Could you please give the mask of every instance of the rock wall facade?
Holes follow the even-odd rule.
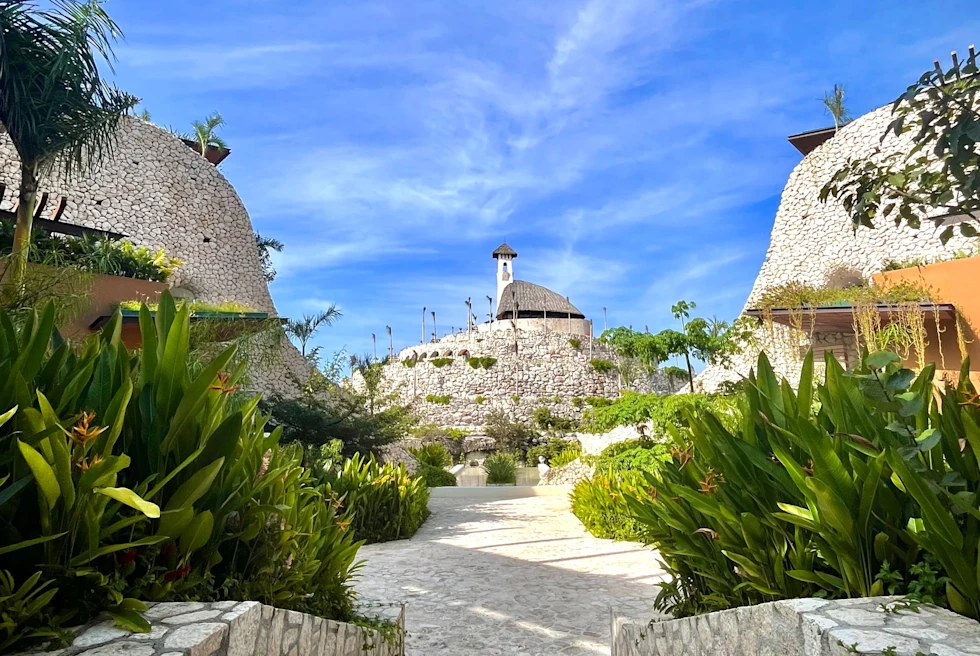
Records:
[[[656,619],[644,625],[612,614],[612,656],[754,656],[762,654],[777,654],[781,656],[845,656],[849,654],[892,654],[896,656],[917,656],[921,654],[964,656],[977,653],[980,642],[980,623],[947,610],[931,606],[920,606],[917,611],[905,609],[899,597],[871,597],[867,598],[832,600],[808,598],[765,603],[674,620]]]
[[[745,305],[745,310],[754,307],[766,290],[785,283],[800,282],[812,285],[845,284],[850,280],[869,278],[891,260],[900,261],[918,257],[928,261],[951,258],[956,252],[976,252],[976,243],[958,234],[943,246],[936,231],[927,221],[919,231],[906,226],[896,227],[892,219],[878,216],[874,229],[862,227],[855,231],[842,203],[832,198],[825,203],[819,200],[820,190],[849,159],[905,152],[911,147],[907,135],[882,137],[893,118],[890,104],[865,115],[842,127],[836,135],[812,151],[794,168],[783,190],[765,260]],[[798,376],[801,359],[800,348],[792,348],[793,339],[788,328],[776,325],[773,334],[760,330],[758,336],[777,373],[794,378]],[[758,353],[746,353],[730,368],[709,365],[699,380],[704,390],[713,391],[724,381],[736,380],[753,366]]]
[[[183,262],[169,281],[176,294],[212,303],[231,301],[274,316],[276,312],[261,265],[249,216],[238,194],[221,171],[167,130],[137,118],[127,117],[121,122],[112,156],[103,159],[94,169],[66,180],[57,169],[40,180],[39,192],[49,193],[48,208],[52,208],[60,195],[68,198],[63,222],[124,234],[131,243],[165,251]],[[257,389],[289,395],[296,392],[295,379],[307,380],[309,368],[291,343],[283,341],[281,360],[254,373],[253,379]],[[20,161],[8,134],[0,134],[0,183],[7,185],[0,207],[10,209],[16,200],[20,182]]]
[[[425,422],[472,430],[481,428],[491,411],[500,410],[516,420],[529,421],[536,408],[547,407],[556,415],[579,418],[582,410],[581,400],[588,397],[617,398],[622,386],[617,371],[597,371],[590,361],[594,359],[614,361],[617,357],[610,346],[590,341],[581,335],[555,332],[496,330],[492,332],[449,335],[436,342],[403,349],[385,368],[386,391],[398,393],[402,402],[413,404]],[[641,375],[630,387],[642,392],[669,393],[669,387],[665,378],[657,372],[651,375]],[[470,366],[468,358],[491,358],[495,360],[488,368]]]

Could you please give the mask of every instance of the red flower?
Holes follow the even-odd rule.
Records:
[[[137,552],[136,549],[130,549],[118,557],[118,561],[120,565],[125,565],[135,560],[137,556]]]
[[[183,566],[164,575],[164,582],[171,582],[184,577],[191,571],[191,567],[188,565]]]

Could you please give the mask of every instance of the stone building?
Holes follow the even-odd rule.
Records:
[[[537,408],[547,408],[555,415],[578,418],[587,397],[617,398],[624,387],[642,391],[670,392],[666,379],[658,372],[649,372],[620,360],[612,348],[592,339],[592,322],[565,297],[542,286],[514,279],[513,262],[518,254],[505,243],[492,253],[497,263],[498,302],[493,320],[427,343],[402,349],[384,368],[386,392],[397,392],[403,402],[411,402],[425,421],[448,427],[480,429],[491,411],[501,411],[511,417],[527,422]]]
[[[878,215],[874,229],[862,227],[855,230],[841,202],[831,197],[824,203],[819,197],[822,188],[849,159],[908,152],[911,144],[907,134],[897,137],[886,129],[893,119],[891,104],[873,111],[841,127],[814,131],[789,137],[804,157],[791,173],[783,190],[766,257],[744,307],[744,314],[760,317],[759,302],[767,290],[790,282],[828,288],[887,281],[902,272],[882,273],[898,262],[916,260],[933,266],[914,267],[899,277],[915,278],[933,291],[932,303],[922,304],[927,343],[927,358],[940,362],[940,369],[957,370],[960,362],[957,340],[956,316],[967,319],[966,324],[979,325],[980,311],[971,319],[969,305],[975,302],[956,285],[947,283],[943,269],[952,266],[970,269],[976,281],[978,261],[976,243],[957,234],[944,245],[930,222],[917,230],[904,225],[896,226],[893,219]],[[793,379],[798,376],[803,354],[812,346],[819,360],[828,352],[848,367],[856,362],[859,345],[852,319],[852,308],[835,306],[806,311],[804,334],[784,324],[774,311],[772,330],[759,328],[758,336],[777,373]],[[736,380],[754,365],[759,350],[744,353],[732,368],[709,366],[698,379],[704,389],[711,391],[727,380]],[[895,308],[878,306],[879,321],[886,325],[895,315]],[[967,350],[977,348],[976,338]]]
[[[169,131],[133,116],[122,119],[113,152],[93,169],[66,181],[57,170],[41,179],[39,190],[54,205],[54,199],[64,199],[58,210],[56,222],[154,249],[163,248],[168,255],[182,261],[168,283],[174,296],[217,304],[231,301],[274,319],[276,312],[261,265],[249,216],[235,189],[214,164]],[[280,359],[252,377],[257,390],[288,394],[296,389],[295,380],[306,380],[305,360],[289,342],[284,340]],[[0,184],[6,188],[0,202],[0,213],[8,215],[16,200],[20,181],[19,158],[6,132],[0,135]],[[46,211],[35,224],[46,225]]]

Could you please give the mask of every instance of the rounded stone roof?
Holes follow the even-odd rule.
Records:
[[[505,287],[498,302],[497,311],[497,320],[513,318],[514,303],[517,302],[518,318],[539,316],[546,312],[550,315],[560,316],[569,315],[573,318],[584,318],[584,314],[561,295],[545,287],[524,281],[514,281]]]

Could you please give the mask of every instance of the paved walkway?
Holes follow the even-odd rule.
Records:
[[[524,655],[539,656],[609,654],[610,605],[621,614],[648,621],[662,572],[654,552],[637,544],[596,539],[586,533],[568,509],[567,495],[511,499],[434,497],[429,501],[432,515],[412,539],[363,547],[358,554],[367,560],[357,587],[363,598],[407,602],[408,656]]]

